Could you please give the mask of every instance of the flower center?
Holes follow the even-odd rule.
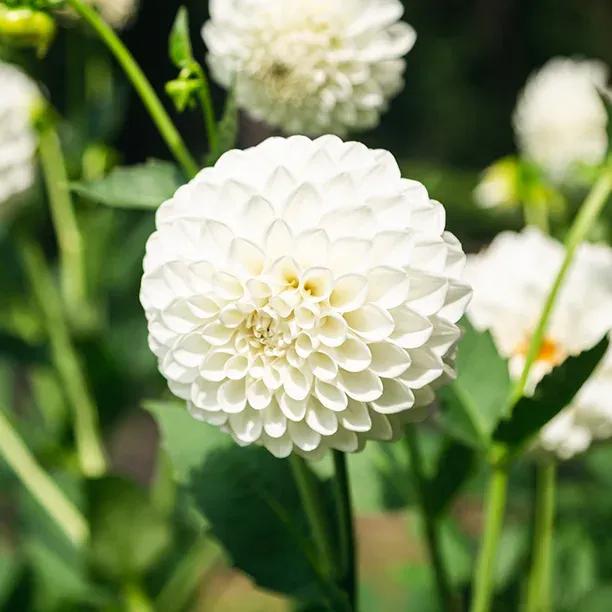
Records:
[[[559,344],[551,338],[544,338],[537,355],[535,361],[546,364],[550,366],[557,366],[565,360],[566,354]],[[529,347],[530,339],[524,339],[516,349],[516,354],[526,358]]]

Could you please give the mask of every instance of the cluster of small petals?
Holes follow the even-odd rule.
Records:
[[[473,286],[474,296],[468,311],[469,318],[477,328],[490,330],[500,353],[509,360],[510,375],[515,379],[521,374],[530,340],[553,282],[565,256],[562,244],[533,228],[528,228],[519,233],[507,232],[500,234],[483,253],[469,257],[464,278]],[[590,348],[612,329],[612,249],[606,246],[584,244],[579,250],[556,304],[541,351],[532,368],[527,388],[532,392],[542,378],[567,358]],[[593,438],[612,435],[612,359],[609,355],[605,363],[593,374],[568,408],[543,429],[539,442],[541,447],[556,454],[561,458],[567,458],[586,449]]]
[[[227,88],[235,88],[238,104],[254,117],[289,133],[317,135],[328,133],[343,135],[349,131],[369,129],[377,125],[389,102],[402,88],[405,63],[403,57],[412,47],[416,38],[414,30],[400,19],[404,11],[400,0],[233,0],[211,0],[211,18],[204,26],[202,33],[209,52],[208,61],[213,75],[217,81]]]
[[[99,11],[104,20],[116,30],[121,30],[131,24],[137,13],[139,6],[139,0],[89,0]]]
[[[213,168],[207,168],[160,207],[156,217],[157,229],[148,242],[140,297],[148,320],[150,345],[174,394],[186,400],[194,417],[226,429],[239,444],[261,443],[278,457],[293,452],[315,457],[330,448],[351,452],[359,450],[368,439],[394,439],[406,421],[423,418],[434,397],[434,388],[453,375],[453,355],[460,333],[457,323],[469,302],[470,290],[460,279],[465,258],[458,240],[444,229],[445,211],[419,183],[402,178],[392,154],[327,135],[316,140],[298,136],[269,139],[255,148],[226,153]]]
[[[35,137],[31,124],[33,107],[39,94],[36,86],[27,76],[16,67],[10,64],[0,62],[0,81],[1,85],[0,106],[0,205],[30,187],[34,179],[34,166],[33,157],[36,145]]]
[[[525,155],[541,166],[556,181],[571,180],[573,170],[578,164],[595,165],[602,161],[608,148],[607,124],[608,118],[602,95],[610,94],[608,87],[608,67],[602,62],[594,60],[576,60],[568,58],[553,58],[529,79],[519,98],[514,115],[514,124],[518,145]]]

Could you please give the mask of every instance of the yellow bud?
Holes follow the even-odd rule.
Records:
[[[37,56],[41,57],[45,55],[55,36],[56,26],[52,17],[46,13],[25,8],[12,9],[0,4],[0,41],[12,46],[36,48]]]

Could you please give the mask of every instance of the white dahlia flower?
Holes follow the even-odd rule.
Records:
[[[468,257],[465,276],[474,289],[474,296],[467,314],[476,328],[490,330],[500,354],[509,359],[510,375],[516,379],[522,372],[529,343],[546,299],[564,257],[564,249],[561,244],[532,227],[517,233],[508,232],[499,234],[484,253]],[[528,389],[531,393],[543,377],[567,358],[590,348],[612,329],[612,251],[609,247],[585,244],[581,246],[555,306],[547,333],[528,380]],[[588,422],[588,414],[594,422],[597,417],[605,421],[610,413],[608,425],[599,423],[600,436],[607,425],[612,428],[612,409],[609,391],[610,380],[602,384],[600,377],[611,372],[600,367],[591,377],[568,408],[544,428],[540,438],[540,446],[565,458],[583,450],[590,444],[594,429]]]
[[[89,0],[99,11],[103,19],[112,27],[117,30],[121,30],[131,24],[137,13],[139,5],[139,0]]]
[[[208,60],[214,78],[226,88],[236,87],[238,104],[256,118],[290,133],[317,135],[327,133],[345,134],[350,131],[367,129],[376,126],[390,99],[402,89],[405,64],[403,57],[413,46],[416,36],[412,27],[400,20],[404,8],[399,0],[211,0],[211,19],[203,27],[202,34],[209,51]]]
[[[270,139],[253,149],[227,152],[214,167],[205,169],[157,210],[157,229],[148,242],[140,297],[148,320],[150,346],[171,389],[198,419],[223,427],[241,445],[261,443],[278,457],[295,452],[312,456],[331,448],[349,452],[359,450],[367,439],[385,440],[398,435],[404,422],[422,417],[434,398],[433,388],[453,374],[453,353],[460,333],[456,324],[466,307],[471,291],[459,280],[465,258],[457,238],[444,230],[445,212],[420,183],[403,179],[392,154],[327,135],[316,140],[299,136]]]
[[[32,114],[39,92],[33,81],[14,65],[0,62],[0,204],[2,204],[31,186],[35,175],[34,155],[36,147],[36,138],[31,124]]]
[[[604,92],[611,93],[607,88],[608,68],[603,62],[592,60],[577,60],[566,58],[555,58],[530,77],[518,100],[514,115],[514,125],[518,145],[525,155],[544,169],[554,179],[560,182],[571,178],[572,172],[578,164],[595,165],[602,161],[608,148],[607,124],[608,119],[605,105],[600,96]]]

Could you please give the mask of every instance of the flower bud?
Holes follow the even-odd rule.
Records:
[[[36,49],[37,54],[40,58],[45,55],[55,36],[56,26],[52,17],[46,13],[26,8],[8,8],[0,3],[0,41],[12,46],[23,47],[32,47]]]

